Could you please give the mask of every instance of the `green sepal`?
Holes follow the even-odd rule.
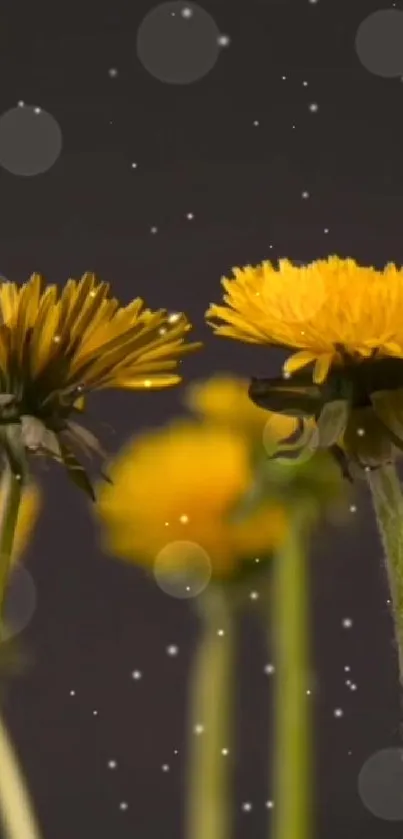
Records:
[[[396,438],[403,444],[403,389],[379,391],[370,394],[370,399],[376,415],[387,429],[391,431]]]
[[[62,459],[61,447],[56,433],[48,428],[42,421],[31,415],[21,415],[22,437],[24,445],[29,450],[50,456],[50,457],[59,461]]]
[[[318,448],[325,449],[337,443],[344,433],[348,421],[350,409],[350,404],[348,400],[339,399],[325,404],[318,418],[317,423],[318,434],[317,441]]]
[[[92,484],[84,468],[72,452],[65,446],[61,443],[61,451],[62,461],[72,481],[88,496],[95,502],[96,498]]]
[[[288,416],[297,418],[317,415],[323,403],[323,399],[320,387],[312,383],[312,377],[303,379],[293,376],[290,381],[282,377],[270,378],[252,378],[248,392],[249,397],[255,404],[264,409],[276,413],[282,413]]]

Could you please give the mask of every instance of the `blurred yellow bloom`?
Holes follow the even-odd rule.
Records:
[[[105,388],[139,390],[168,387],[177,384],[180,380],[177,370],[180,357],[201,345],[183,343],[191,327],[184,313],[169,313],[163,309],[153,312],[146,308],[139,297],[121,308],[118,300],[109,296],[109,284],[97,281],[93,273],[86,273],[79,282],[70,278],[61,291],[56,285],[45,286],[40,275],[34,273],[29,281],[20,287],[10,282],[0,283],[0,417],[3,426],[14,423],[13,440],[7,439],[7,447],[17,460],[21,444],[27,451],[48,456],[64,464],[73,478],[91,493],[91,489],[83,468],[75,456],[76,451],[90,454],[101,451],[97,440],[71,418],[76,412],[83,412],[85,394]],[[14,431],[18,422],[20,430],[20,438]]]
[[[12,556],[13,563],[18,561],[26,548],[37,520],[41,505],[41,493],[36,485],[30,484],[23,490],[21,503],[19,509],[16,529],[14,537],[14,542]],[[0,491],[0,508],[3,502],[1,489]]]
[[[318,447],[331,449],[348,477],[349,462],[370,470],[392,461],[403,446],[403,269],[389,263],[382,271],[358,265],[354,260],[331,257],[303,266],[296,265],[284,258],[276,267],[269,262],[234,270],[234,279],[223,279],[225,306],[211,305],[206,316],[216,333],[245,341],[280,346],[293,352],[283,365],[283,378],[253,379],[248,393],[256,404],[269,410],[316,422]]]
[[[233,508],[250,487],[253,480],[248,443],[236,432],[216,426],[177,421],[167,428],[142,435],[129,443],[112,464],[109,471],[113,484],[99,487],[98,506],[108,550],[117,556],[138,563],[152,566],[160,551],[171,542],[187,541],[200,545],[209,555],[213,576],[224,577],[236,573],[238,562],[261,555],[267,555],[282,542],[287,528],[287,518],[283,507],[278,504],[265,502],[252,514],[237,523],[230,518]]]

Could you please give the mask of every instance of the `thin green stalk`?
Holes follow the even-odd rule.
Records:
[[[190,693],[188,742],[189,752],[186,839],[232,839],[231,805],[232,797],[230,788],[232,777],[231,771],[233,736],[234,674],[233,670],[234,634],[232,609],[225,591],[213,584],[198,598],[202,622],[199,644],[195,657],[190,682]]]
[[[4,602],[10,570],[13,545],[22,493],[21,481],[13,473],[7,461],[4,466],[0,481],[1,504],[0,513],[0,624],[3,619]]]
[[[314,781],[313,774],[311,699],[307,692],[310,669],[310,649],[308,572],[306,561],[306,519],[301,509],[294,517],[286,543],[275,558],[272,583],[272,637],[275,649],[275,703],[274,806],[270,832],[271,839],[313,839],[313,802],[312,789]]]
[[[38,830],[28,794],[5,725],[0,718],[0,818],[3,824],[5,839],[40,839],[40,835]],[[3,624],[4,603],[9,577],[14,540],[22,494],[21,480],[17,479],[6,460],[1,476],[0,485],[1,502],[0,517],[0,631]]]
[[[394,464],[389,464],[368,472],[368,479],[378,526],[384,549],[386,570],[391,600],[392,611],[397,645],[400,682],[403,688],[403,496],[398,475]]]
[[[25,787],[19,768],[18,761],[15,755],[5,725],[0,718],[0,816],[4,831],[4,839],[40,839],[40,833],[36,823],[28,793]]]

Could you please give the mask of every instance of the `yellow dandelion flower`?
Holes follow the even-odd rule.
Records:
[[[143,435],[128,444],[111,466],[110,473],[113,483],[99,488],[98,508],[108,549],[117,556],[151,567],[166,544],[184,540],[198,544],[209,556],[214,577],[225,577],[234,574],[242,561],[263,553],[268,554],[284,539],[287,523],[283,505],[265,502],[255,511],[241,521],[231,520],[231,513],[240,497],[247,491],[253,480],[248,443],[239,434],[228,429],[186,422],[177,422],[166,428]]]
[[[40,275],[35,274],[21,288],[11,281],[0,284],[0,424],[3,430],[2,443],[12,464],[21,460],[21,450],[48,455],[65,464],[71,475],[83,488],[92,493],[85,471],[75,456],[75,446],[86,454],[96,451],[102,453],[95,438],[72,419],[73,413],[82,412],[86,395],[92,391],[109,388],[137,390],[172,386],[181,381],[177,371],[179,358],[201,344],[184,344],[184,340],[191,327],[184,314],[160,310],[153,312],[145,308],[141,299],[137,298],[122,308],[117,299],[109,296],[109,284],[97,281],[93,273],[87,273],[78,281],[70,279],[61,291],[56,285],[45,286]]]
[[[222,279],[225,306],[211,305],[206,316],[216,333],[249,342],[273,345],[295,351],[283,365],[283,378],[253,380],[248,394],[258,405],[296,417],[313,418],[317,424],[319,447],[330,448],[348,473],[347,460],[369,469],[391,461],[403,446],[403,322],[401,316],[403,305],[403,270],[390,263],[381,271],[358,265],[354,260],[331,257],[298,267],[288,260],[280,260],[277,268],[269,262],[234,270],[234,279]]]

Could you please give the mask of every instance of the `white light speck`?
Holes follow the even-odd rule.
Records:
[[[41,108],[39,107],[35,107],[34,109],[34,113],[36,114],[40,114],[41,112]]]
[[[138,680],[142,678],[142,674],[141,671],[137,670],[133,670],[135,671],[132,671],[131,675],[133,679]]]
[[[196,724],[193,729],[193,732],[197,735],[199,735],[203,733],[204,731],[204,726],[201,724]]]
[[[17,102],[18,106],[19,107],[24,107],[25,105],[24,101],[21,100]]]
[[[258,120],[255,120],[253,123],[253,125],[256,127],[260,125],[258,124],[260,124]]]
[[[304,80],[302,83],[303,86],[306,87],[308,86],[308,81]]]
[[[353,683],[352,683],[350,687],[351,691],[353,691],[357,690],[357,685]]]
[[[365,436],[365,429],[363,428],[358,428],[357,431],[357,435],[361,437]]]
[[[174,657],[172,656],[176,656],[178,653],[178,646],[174,645],[169,645],[166,650],[168,655]]]
[[[116,78],[118,74],[118,72],[117,68],[110,68],[108,71],[108,75],[112,78]]]
[[[70,692],[70,696],[75,696],[76,694],[75,690],[71,690]]]
[[[244,802],[242,805],[242,810],[245,812],[250,812],[252,809],[252,803],[250,802]]]
[[[353,620],[350,618],[345,618],[342,620],[342,624],[343,628],[351,628],[353,624]]]
[[[227,756],[229,754],[229,750],[228,748],[224,748],[221,750],[221,754],[225,756]]]
[[[128,808],[128,803],[123,801],[119,805],[119,809],[123,811],[126,811]]]
[[[274,805],[274,802],[271,800],[267,800],[265,804],[266,808],[271,809],[273,809]]]
[[[336,718],[340,718],[342,717],[344,713],[342,709],[340,708],[338,708],[334,710],[334,715]]]
[[[264,673],[270,675],[274,673],[275,672],[275,668],[273,664],[266,664],[264,668]]]
[[[280,78],[282,78],[282,80],[286,80],[288,78],[284,75]]]
[[[93,715],[96,716],[98,715],[98,710],[93,710]]]
[[[113,769],[117,768],[117,761],[112,759],[113,760],[109,760],[107,766],[108,764],[108,768]]]
[[[170,768],[168,764],[163,764],[162,767],[161,766],[163,772],[168,772]]]
[[[136,167],[137,169],[138,164],[136,162],[132,162],[131,164],[131,168],[135,169]]]
[[[329,233],[329,228],[324,228],[324,233],[327,234]]]
[[[158,232],[158,228],[155,226],[154,226],[150,228],[150,232],[153,234],[156,234]]]
[[[260,562],[260,558],[255,558],[255,562],[258,563]]]
[[[259,597],[259,593],[257,591],[253,591],[249,593],[251,594],[249,595],[251,600],[257,600]]]
[[[183,18],[188,19],[192,17],[193,15],[193,10],[189,7],[184,7],[181,11],[181,15]]]
[[[301,195],[301,196],[303,199],[307,199],[311,196],[310,195],[308,191],[303,191]]]
[[[217,635],[221,636],[221,637],[225,635],[225,631],[223,629],[219,629],[217,632]]]
[[[352,504],[351,506],[350,504],[349,510],[350,508],[350,512],[354,513],[358,510],[357,509],[356,505]]]
[[[306,692],[307,695],[311,695],[311,690],[309,689],[307,689]]]
[[[189,518],[188,515],[184,514],[182,514],[179,519],[180,523],[185,524],[186,524],[189,522]]]
[[[194,218],[194,214],[190,212],[186,214],[186,218],[189,220],[193,220]]]
[[[350,672],[351,668],[351,667],[346,665],[345,667],[344,665],[344,671],[346,672]]]
[[[319,108],[318,103],[310,103],[309,106],[309,111],[313,113],[317,112]]]
[[[231,41],[230,37],[224,34],[219,36],[217,41],[218,45],[222,47],[226,47],[230,45]]]

